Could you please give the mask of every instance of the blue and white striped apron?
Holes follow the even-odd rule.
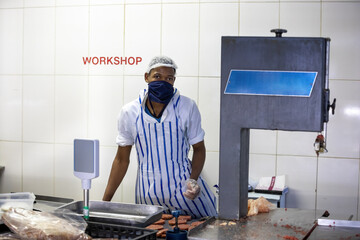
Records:
[[[170,116],[160,123],[146,113],[141,104],[142,99],[139,97],[140,106],[139,113],[136,119],[136,129],[137,133],[135,143],[138,159],[138,171],[136,185],[136,203],[144,204],[159,205],[167,207],[171,210],[182,210],[183,214],[190,215],[194,218],[200,218],[206,216],[216,216],[216,198],[206,183],[201,176],[198,179],[198,183],[201,189],[199,196],[194,200],[187,199],[182,193],[186,191],[185,181],[190,178],[191,167],[191,163],[188,157],[190,146],[180,126],[178,110],[178,104],[181,96],[177,93],[167,107],[166,111],[174,111],[171,113],[166,113]]]

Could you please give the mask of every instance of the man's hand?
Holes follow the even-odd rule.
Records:
[[[188,179],[186,182],[186,192],[183,193],[183,195],[187,198],[191,200],[193,200],[199,195],[200,191],[200,186],[198,185],[196,180],[192,179]]]

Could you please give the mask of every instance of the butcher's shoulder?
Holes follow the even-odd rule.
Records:
[[[182,113],[186,113],[191,114],[194,108],[197,108],[196,102],[192,99],[186,96],[182,95],[180,95],[179,102],[178,101],[179,107],[179,111]]]
[[[132,101],[128,103],[127,103],[123,106],[121,111],[122,113],[121,115],[131,119],[131,118],[135,118],[138,114],[139,108],[140,108],[140,104],[138,99]]]

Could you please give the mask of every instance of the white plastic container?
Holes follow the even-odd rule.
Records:
[[[7,211],[10,207],[14,207],[16,208],[18,207],[30,210],[32,211],[35,198],[35,194],[28,192],[20,192],[16,193],[8,193],[0,194],[0,215],[2,215],[3,211]]]

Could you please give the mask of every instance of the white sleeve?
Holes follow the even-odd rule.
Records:
[[[198,108],[195,102],[192,99],[191,103],[192,102],[191,108],[189,113],[188,132],[189,145],[193,145],[200,142],[204,140],[204,137],[205,133],[201,126],[201,116]]]
[[[126,146],[133,145],[134,143],[134,138],[132,132],[132,124],[130,123],[134,123],[134,119],[133,121],[130,116],[128,111],[126,111],[126,108],[122,108],[122,109],[118,117],[118,122],[117,120],[118,128],[118,135],[116,138],[116,143],[120,146]]]

